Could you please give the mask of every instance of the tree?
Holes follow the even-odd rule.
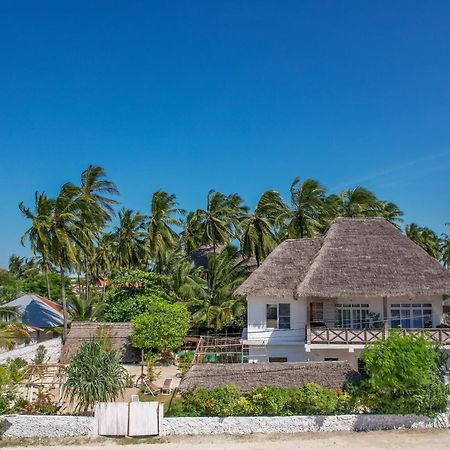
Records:
[[[133,331],[132,340],[133,345],[148,352],[161,352],[167,350],[175,351],[182,346],[190,325],[190,315],[185,304],[181,303],[177,303],[171,304],[167,302],[161,301],[153,303],[151,310],[133,319],[132,324]]]
[[[84,298],[80,296],[75,298],[69,302],[69,315],[73,321],[101,321],[103,317],[106,305],[104,301],[99,300],[95,298]]]
[[[115,269],[126,268],[137,268],[142,266],[145,258],[144,228],[145,224],[145,217],[138,212],[134,213],[131,209],[122,209],[119,213],[119,224],[115,229],[111,237],[111,247],[114,254],[113,265]]]
[[[288,215],[287,233],[289,238],[295,239],[314,236],[321,233],[323,226],[323,222],[325,215],[325,188],[317,181],[313,179],[307,179],[301,184],[300,178],[296,177],[293,181],[290,188],[291,198],[291,209]]]
[[[25,326],[20,323],[10,322],[0,322],[0,348],[5,348],[9,350],[13,349],[16,345],[17,339],[24,338],[28,338],[29,334]],[[8,315],[15,312],[10,309],[2,308],[4,310],[0,311],[0,315]]]
[[[440,243],[438,235],[434,231],[427,227],[421,227],[414,223],[411,223],[405,227],[405,231],[408,238],[412,240],[421,247],[428,253],[435,258],[439,260],[440,252]]]
[[[203,290],[198,293],[196,299],[192,300],[189,304],[193,314],[192,318],[195,326],[212,326],[216,332],[225,326],[230,325],[245,313],[245,309],[246,305],[243,299],[234,295],[234,291],[245,279],[248,275],[249,271],[245,261],[239,258],[238,254],[234,248],[230,247],[225,249],[217,256],[210,256],[208,259],[208,276]]]
[[[165,278],[158,274],[146,272],[135,269],[121,269],[110,281],[106,297],[106,304],[104,317],[106,321],[115,322],[129,322],[135,317],[144,313],[150,310],[156,302],[168,300],[168,297],[162,287]]]
[[[222,245],[230,242],[233,236],[232,222],[230,218],[229,212],[228,196],[216,191],[212,190],[208,192],[206,209],[197,209],[195,217],[196,223],[195,227],[198,229],[201,240],[201,244],[211,244],[213,248],[214,256],[218,245]],[[232,213],[236,218],[236,210]]]
[[[84,257],[81,262],[85,273],[86,295],[86,299],[89,299],[90,281],[90,260],[93,256],[94,252],[94,242],[103,228],[106,222],[110,220],[115,213],[113,208],[118,202],[109,196],[114,195],[119,195],[119,191],[114,183],[106,179],[107,173],[102,167],[91,165],[81,174],[81,186],[79,189],[79,195],[86,206],[81,211],[81,218],[89,235],[87,245],[80,249]]]
[[[440,253],[441,255],[440,260],[443,265],[447,268],[450,268],[450,235],[446,234],[441,235],[441,240]]]
[[[334,217],[370,217],[376,215],[374,212],[379,205],[379,202],[375,194],[363,187],[355,187],[357,188],[344,190],[338,195],[333,194],[328,197],[327,201],[329,210]]]
[[[182,221],[175,216],[185,214],[184,210],[177,207],[176,196],[173,194],[169,194],[163,191],[159,190],[153,193],[151,204],[151,213],[148,221],[147,242],[148,249],[150,256],[156,259],[157,263],[157,271],[161,274],[162,254],[168,250],[174,249],[178,243],[178,238],[177,233],[173,230],[172,226],[182,226]]]
[[[69,403],[74,405],[76,411],[85,412],[94,407],[97,402],[109,402],[113,401],[124,392],[128,375],[126,370],[121,363],[121,358],[117,351],[108,349],[102,341],[98,339],[94,339],[83,343],[79,351],[73,358],[70,364],[65,369],[66,381],[63,387],[63,394],[65,398]]]
[[[430,416],[446,410],[450,390],[443,380],[447,356],[426,334],[420,335],[411,334],[404,336],[394,331],[386,340],[380,340],[369,346],[363,351],[362,357],[369,379],[365,382],[366,390],[366,399],[374,412],[398,414],[413,414]]]
[[[51,241],[52,239],[50,229],[52,212],[55,205],[55,201],[48,198],[45,193],[38,194],[38,192],[35,192],[35,199],[34,212],[25,206],[23,202],[19,203],[19,208],[22,213],[27,219],[31,220],[31,225],[21,239],[21,244],[25,245],[26,240],[30,242],[32,253],[41,257],[47,284],[47,295],[50,300],[52,296],[49,279],[51,252]]]
[[[286,214],[288,210],[279,193],[275,191],[266,191],[260,198],[253,214],[247,216],[241,223],[242,233],[240,238],[242,255],[248,258],[254,256],[256,261],[258,267],[261,261],[274,249],[277,244],[277,239],[273,231],[274,225]]]

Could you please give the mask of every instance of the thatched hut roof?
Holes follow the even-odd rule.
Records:
[[[334,389],[342,389],[347,381],[359,379],[359,375],[350,365],[347,361],[321,361],[317,362],[273,363],[250,364],[246,363],[224,364],[200,364],[194,365],[188,370],[179,387],[179,393],[184,393],[201,388],[213,389],[217,387],[232,384],[240,387],[242,393],[249,393],[253,387],[272,386],[288,388],[301,387],[308,383],[314,383]]]
[[[295,240],[286,240],[276,247],[273,251],[265,260],[236,291],[236,295],[243,295],[283,297],[291,297],[293,292],[306,275],[317,253],[320,249],[323,242],[323,237]]]
[[[69,363],[72,358],[78,351],[83,343],[93,338],[104,338],[110,344],[112,348],[122,353],[122,363],[135,363],[141,360],[141,351],[131,346],[131,342],[132,328],[131,323],[113,323],[91,322],[72,322],[72,324],[63,347],[61,354],[60,362],[65,363]]]
[[[338,218],[332,222],[328,231],[323,239],[309,239],[286,241],[279,245],[237,291],[238,294],[283,297],[290,295],[297,297],[317,297],[324,298],[362,296],[382,296],[391,297],[405,295],[450,295],[450,271],[444,268],[432,257],[383,218]]]

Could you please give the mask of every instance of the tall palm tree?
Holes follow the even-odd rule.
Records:
[[[201,293],[197,293],[197,298],[190,302],[190,307],[194,312],[192,317],[193,321],[196,326],[212,326],[215,332],[230,324],[245,311],[245,302],[242,298],[234,296],[234,291],[245,279],[248,275],[248,268],[245,262],[239,256],[235,249],[229,247],[221,252],[218,256],[210,256],[208,263],[209,268],[206,283]]]
[[[94,246],[94,242],[99,238],[99,234],[102,230],[106,222],[110,220],[115,213],[113,208],[118,202],[110,196],[114,195],[119,195],[119,191],[114,183],[106,179],[107,173],[101,166],[91,165],[81,174],[80,198],[90,207],[85,208],[81,211],[83,223],[85,224],[86,231],[89,235],[88,245],[83,252],[83,259],[82,264],[85,274],[86,298],[89,299],[90,277],[90,261],[94,256],[95,251]]]
[[[181,240],[181,244],[185,254],[188,256],[202,244],[201,230],[198,222],[196,213],[192,211],[188,213],[185,223],[183,221],[183,230],[180,235]]]
[[[403,213],[400,209],[395,203],[383,201],[379,201],[377,206],[375,207],[375,211],[376,215],[382,217],[386,219],[398,228],[400,228],[400,223],[403,222],[402,215],[403,217]]]
[[[114,255],[113,265],[116,270],[123,267],[130,268],[134,268],[141,267],[144,261],[145,255],[145,244],[144,240],[145,234],[144,230],[145,224],[145,217],[138,212],[134,212],[130,209],[122,209],[119,213],[119,224],[113,231],[111,239],[111,245]]]
[[[291,201],[291,209],[288,216],[287,231],[288,237],[295,239],[314,236],[320,233],[323,224],[325,208],[325,195],[326,189],[317,181],[313,179],[306,179],[302,184],[298,176],[293,181],[290,187]]]
[[[333,194],[328,197],[328,204],[330,209],[335,217],[368,217],[376,215],[374,212],[379,205],[379,202],[375,194],[363,187],[355,187],[357,188],[344,190],[338,195]]]
[[[59,194],[54,203],[50,217],[49,227],[50,235],[50,246],[52,259],[59,268],[60,274],[60,287],[64,318],[64,327],[63,340],[65,340],[67,333],[67,325],[68,317],[65,280],[66,269],[71,269],[77,261],[77,248],[86,249],[89,244],[89,237],[85,225],[82,220],[83,211],[91,206],[82,197],[78,195],[79,189],[70,183],[66,183],[61,189]]]
[[[213,254],[216,254],[217,246],[229,243],[233,236],[233,224],[229,214],[230,210],[227,196],[222,193],[212,190],[210,190],[207,197],[207,202],[206,209],[198,209],[195,216],[197,224],[196,226],[200,234],[202,244],[211,244],[213,248]],[[236,217],[236,210],[234,214]]]
[[[445,267],[450,269],[450,235],[444,233],[441,237],[440,256],[440,260],[441,262],[444,266]]]
[[[147,245],[150,256],[156,260],[157,264],[157,271],[161,273],[162,256],[163,252],[173,249],[178,245],[178,236],[172,227],[174,226],[182,226],[182,222],[177,216],[185,214],[184,210],[177,207],[176,195],[170,194],[158,189],[152,196],[151,207],[151,213],[148,220],[147,229]]]
[[[439,238],[436,233],[427,227],[421,227],[414,223],[411,223],[405,227],[405,232],[408,238],[412,240],[426,251],[432,256],[437,259],[439,259],[440,251],[440,243]]]
[[[263,259],[274,249],[277,244],[277,238],[274,232],[274,225],[282,220],[288,212],[288,208],[277,191],[265,191],[260,198],[253,214],[247,216],[241,223],[242,233],[240,238],[241,244],[241,251],[243,255],[248,258],[254,256],[258,267]]]
[[[31,220],[31,225],[21,239],[21,244],[25,245],[26,240],[30,242],[31,249],[32,253],[41,257],[42,264],[44,271],[47,289],[47,293],[49,300],[52,297],[49,279],[49,274],[51,263],[51,241],[52,239],[50,229],[52,213],[55,205],[55,201],[48,198],[44,192],[40,194],[35,191],[35,198],[34,211],[26,207],[22,201],[19,205],[19,209],[27,219]]]

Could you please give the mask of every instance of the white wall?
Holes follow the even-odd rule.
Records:
[[[293,297],[287,298],[253,297],[248,297],[248,315],[247,326],[248,340],[262,340],[266,341],[270,344],[297,343],[304,343],[305,339],[306,313],[306,304],[304,300],[294,300]],[[266,328],[266,304],[278,304],[280,303],[289,303],[291,316],[291,329],[276,330]]]

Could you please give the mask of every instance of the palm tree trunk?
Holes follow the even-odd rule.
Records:
[[[48,299],[52,300],[51,299],[51,291],[49,279],[49,272],[48,263],[46,262],[44,262],[44,271],[46,284],[47,290]]]
[[[63,334],[63,344],[66,340],[67,336],[68,325],[67,327],[67,306],[65,288],[65,274],[63,266],[61,264],[60,269],[60,283],[61,297],[63,308],[64,325]]]
[[[86,297],[85,295],[86,300],[89,300],[89,293],[90,275],[90,271],[88,259],[85,255],[85,281]]]

